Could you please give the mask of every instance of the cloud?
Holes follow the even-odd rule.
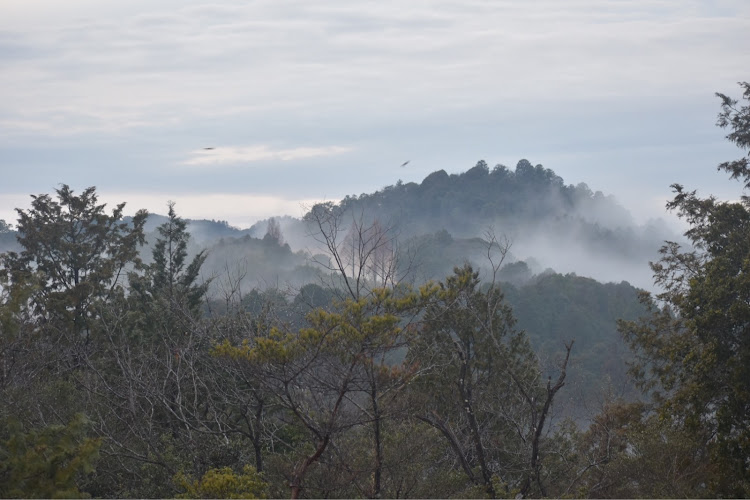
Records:
[[[250,116],[272,112],[326,116],[350,113],[397,116],[408,113],[424,113],[436,107],[485,108],[513,100],[535,104],[541,101],[629,95],[664,95],[689,87],[715,88],[717,78],[735,77],[744,55],[749,27],[746,2],[720,2],[712,9],[697,1],[616,1],[461,2],[445,0],[433,3],[369,2],[357,3],[329,0],[318,2],[255,2],[245,5],[223,2],[199,2],[162,6],[136,2],[130,10],[120,7],[111,13],[100,7],[87,20],[78,7],[75,19],[60,11],[57,23],[50,20],[60,7],[51,6],[44,23],[0,21],[0,56],[5,55],[0,94],[6,97],[0,107],[0,116],[6,124],[33,120],[44,123],[52,113],[57,119],[55,131],[102,131],[115,134],[120,129],[162,126],[235,112]],[[44,128],[39,125],[26,128],[27,132]],[[91,3],[73,0],[74,7]],[[14,131],[7,124],[0,131]]]
[[[99,193],[99,202],[107,203],[107,207],[113,207],[125,200],[126,204],[125,213],[132,216],[138,209],[145,209],[152,213],[163,214],[167,213],[167,201],[174,201],[177,214],[184,218],[195,219],[210,219],[225,220],[235,227],[247,228],[259,220],[274,216],[288,215],[300,218],[314,204],[321,201],[320,199],[306,198],[295,199],[285,197],[250,193],[246,194],[185,192],[181,193],[156,193],[103,191]]]
[[[713,126],[718,106],[713,91],[735,94],[736,82],[747,78],[750,7],[748,0],[587,0],[518,2],[513,0],[439,0],[407,3],[390,0],[253,1],[187,0],[100,2],[93,0],[8,0],[0,17],[0,159],[5,191],[36,192],[58,184],[110,186],[136,191],[161,186],[219,192],[245,189],[303,198],[373,191],[405,175],[404,181],[419,180],[433,170],[463,171],[480,159],[512,165],[523,156],[552,168],[571,182],[587,181],[594,188],[618,194],[628,185],[650,183],[657,195],[708,165],[708,169],[735,152],[709,148],[701,134],[722,139]],[[644,145],[676,143],[668,153],[644,151]],[[715,193],[715,184],[702,179],[692,183]],[[253,162],[253,169],[223,168]],[[192,150],[202,146],[220,146],[213,150]],[[408,170],[397,166],[412,158]]]
[[[4,193],[1,195],[2,199],[2,204],[0,204],[0,218],[9,224],[16,225],[18,217],[16,210],[16,208],[29,209],[32,200],[28,194],[8,193]]]
[[[191,158],[181,163],[184,165],[197,166],[245,163],[263,161],[290,161],[343,154],[352,150],[350,147],[338,146],[312,147],[301,147],[285,149],[274,149],[263,145],[244,147],[209,147],[191,152]]]
[[[134,215],[137,210],[145,209],[151,213],[166,214],[168,201],[175,201],[178,215],[185,218],[226,220],[231,225],[241,228],[247,228],[259,220],[274,216],[289,215],[295,217],[301,217],[316,203],[323,201],[318,198],[298,198],[251,193],[242,194],[238,193],[213,192],[203,193],[193,191],[161,192],[123,191],[104,189],[97,189],[98,202],[106,204],[105,212],[110,213],[112,209],[122,202],[126,203],[124,215]],[[11,224],[16,225],[18,215],[13,207],[29,210],[32,200],[28,194],[2,193],[3,202],[0,206],[0,218]]]

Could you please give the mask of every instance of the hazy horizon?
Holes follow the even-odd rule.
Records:
[[[569,184],[587,183],[592,190],[614,195],[640,224],[653,217],[668,217],[663,208],[673,182],[727,199],[738,199],[741,190],[714,167],[738,154],[715,125],[719,104],[715,91],[737,96],[750,58],[750,4],[744,1],[578,2],[442,2],[404,5],[386,2],[249,3],[188,1],[105,3],[90,1],[10,0],[0,5],[0,91],[4,97],[0,107],[0,218],[15,222],[14,208],[29,207],[29,194],[50,193],[63,182],[78,191],[94,184],[104,202],[163,213],[171,199],[184,217],[226,220],[240,228],[270,216],[301,216],[303,205],[376,190],[400,180],[418,183],[432,171],[463,172],[480,160],[513,167],[522,157],[553,170]]]

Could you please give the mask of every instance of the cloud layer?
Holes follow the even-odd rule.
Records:
[[[79,188],[94,184],[106,189],[170,189],[177,193],[199,190],[303,199],[340,196],[377,189],[398,179],[419,181],[432,170],[461,171],[480,159],[512,165],[523,156],[555,170],[570,182],[585,181],[630,203],[638,197],[664,198],[672,181],[694,182],[713,190],[712,167],[731,153],[713,126],[718,107],[712,92],[732,92],[736,81],[745,80],[750,60],[750,3],[744,0],[515,1],[445,0],[404,2],[323,0],[318,2],[144,1],[123,2],[12,0],[3,4],[0,24],[0,167],[5,177],[0,192],[48,192],[63,181]],[[252,169],[225,168],[251,163]],[[411,158],[408,170],[398,167]]]
[[[300,147],[288,149],[273,149],[268,146],[260,145],[245,147],[207,147],[190,153],[190,158],[183,162],[184,165],[195,166],[205,166],[227,164],[240,164],[267,160],[290,161],[337,155],[351,151],[351,148],[340,146],[312,147]]]
[[[378,114],[435,107],[477,108],[516,99],[528,103],[558,100],[665,95],[714,87],[716,81],[742,72],[739,62],[747,60],[748,7],[746,2],[659,1],[575,2],[409,2],[285,2],[257,1],[242,5],[232,2],[218,3],[156,4],[147,8],[137,1],[127,13],[94,10],[90,16],[67,19],[62,5],[46,5],[62,19],[27,25],[12,24],[14,16],[0,26],[0,54],[4,62],[0,90],[5,97],[0,108],[4,135],[20,132],[58,134],[117,131],[137,127],[166,127],[200,117],[232,114],[303,113],[339,115],[346,110]]]

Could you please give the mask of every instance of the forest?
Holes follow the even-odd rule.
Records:
[[[125,203],[110,208],[99,202],[95,186],[78,191],[63,183],[53,194],[31,195],[30,208],[18,209],[16,223],[0,222],[0,414],[0,498],[499,498],[750,497],[750,198],[724,202],[676,184],[667,206],[689,225],[684,235],[675,235],[657,222],[637,227],[615,200],[582,184],[569,186],[551,170],[522,159],[514,170],[481,162],[463,174],[432,173],[420,184],[399,182],[376,192],[313,205],[302,219],[271,218],[242,231],[220,221],[187,221],[169,201],[166,216],[140,212],[125,217]],[[717,166],[746,190],[750,187],[750,83],[741,83],[741,100],[722,94],[718,123],[742,155]],[[632,274],[634,283],[611,278]]]

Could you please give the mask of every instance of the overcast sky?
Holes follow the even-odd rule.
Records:
[[[372,191],[400,180],[419,182],[432,171],[463,172],[480,160],[513,168],[522,157],[552,169],[568,183],[586,182],[592,189],[613,195],[641,221],[661,214],[672,182],[724,197],[739,197],[739,187],[714,169],[718,163],[741,156],[715,125],[719,104],[715,91],[740,97],[738,82],[750,79],[750,1],[612,0],[281,1],[205,1],[2,0],[0,14],[0,218],[15,222],[14,207],[28,208],[29,194],[50,193],[63,182],[78,191],[95,184],[103,201],[165,213],[167,200],[174,200],[180,216],[223,219],[242,228],[271,215],[302,215],[301,205]]]

